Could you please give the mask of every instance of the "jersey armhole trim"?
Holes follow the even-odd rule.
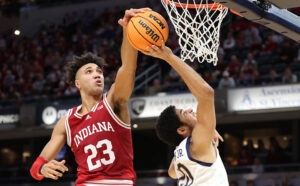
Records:
[[[67,137],[67,143],[71,148],[71,133],[69,124],[68,120],[70,115],[71,115],[72,111],[72,109],[69,109],[67,116],[65,120],[65,125]]]
[[[129,124],[127,124],[120,120],[119,118],[114,112],[108,103],[106,97],[106,93],[103,97],[103,100],[104,104],[111,116],[116,122],[118,124],[123,127],[127,129],[131,129],[131,125]]]
[[[190,160],[195,162],[203,166],[210,167],[214,164],[213,163],[209,163],[200,161],[195,159],[191,156],[190,151],[189,152],[190,146],[191,136],[189,136],[186,142],[186,149],[188,157]]]

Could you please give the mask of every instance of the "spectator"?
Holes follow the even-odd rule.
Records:
[[[223,88],[233,88],[235,87],[235,83],[232,77],[229,76],[229,72],[228,71],[224,71],[223,74],[223,76],[220,81],[218,88],[222,89]]]
[[[248,47],[251,46],[254,40],[257,39],[258,42],[261,43],[262,39],[261,39],[259,31],[257,27],[256,27],[254,22],[250,22],[250,25],[248,29],[246,30],[245,31],[246,38],[246,42],[248,45]]]
[[[252,53],[254,57],[256,57],[260,55],[262,51],[262,43],[260,43],[259,39],[255,38],[254,38],[251,45],[250,46],[250,50]]]
[[[269,180],[269,184],[265,186],[278,186],[280,185],[276,184],[276,180],[274,178],[270,178]]]
[[[244,87],[250,85],[251,82],[248,77],[247,79],[246,76],[244,72],[242,71],[241,71],[238,78],[236,78],[236,86],[239,87]]]
[[[246,185],[247,186],[255,186],[255,182],[252,180],[247,180]]]
[[[225,51],[230,51],[234,49],[235,45],[235,37],[234,39],[232,31],[229,31],[227,35],[227,38],[224,40],[223,47]]]
[[[288,176],[284,176],[282,177],[281,186],[293,186],[289,181],[287,177]]]
[[[270,136],[269,141],[271,145],[274,145],[275,149],[277,150],[275,151],[280,151],[281,153],[282,149],[279,144],[276,138],[275,137],[271,137]]]
[[[229,186],[239,186],[238,182],[236,181],[230,181],[230,182]]]
[[[265,77],[264,81],[266,81],[264,82],[270,85],[273,85],[280,84],[281,80],[281,78],[273,68],[272,67],[269,71],[269,75]]]
[[[269,164],[278,164],[282,163],[282,154],[281,154],[282,152],[278,150],[274,144],[272,144],[271,143],[270,148],[268,152],[268,154],[266,158],[266,163]]]
[[[297,55],[297,51],[296,47],[293,46],[290,41],[286,39],[281,46],[279,52],[280,50],[280,62],[287,63],[292,63],[295,59],[296,61]]]
[[[264,143],[262,139],[259,139],[258,142],[258,147],[255,153],[255,157],[259,158],[262,163],[265,163],[268,152],[268,151],[265,147]]]
[[[230,61],[227,67],[228,71],[232,76],[233,74],[233,73],[240,70],[241,66],[241,64],[236,55],[232,55],[230,59]]]
[[[293,83],[297,83],[297,76],[294,74],[292,72],[290,68],[291,67],[286,67],[284,74],[282,78],[282,83],[288,84]]]
[[[261,163],[260,159],[256,157],[255,159],[254,157],[254,164],[251,166],[252,170],[253,173],[257,173],[260,174],[264,172],[264,168],[262,164]]]
[[[266,42],[263,47],[263,53],[265,54],[269,54],[273,53],[276,49],[277,47],[277,43],[275,42],[274,41],[272,36],[268,36],[268,38]]]
[[[169,72],[170,81],[173,82],[178,82],[178,81],[180,78],[179,74],[172,68]]]
[[[288,143],[284,150],[285,156],[284,160],[285,159],[286,161],[284,162],[288,163],[293,162],[293,141],[291,137],[288,141]]]
[[[257,69],[253,64],[249,64],[244,71],[246,74],[246,76],[249,80],[250,78],[251,84],[252,85],[256,85],[261,84],[261,80],[260,75]]]
[[[257,67],[257,63],[253,56],[253,55],[250,51],[247,56],[247,59],[245,59],[243,65],[245,68],[250,64],[255,65],[253,66]]]
[[[155,94],[161,92],[162,92],[163,89],[159,80],[160,79],[154,79],[152,84],[148,89],[148,94],[150,95]]]
[[[255,150],[254,146],[253,141],[252,139],[248,139],[247,141],[247,145],[244,147],[246,150],[249,156],[250,155],[252,157],[253,157]]]
[[[241,166],[247,166],[252,164],[252,160],[251,156],[250,156],[245,148],[244,147],[241,151],[240,157],[238,161],[238,165]]]

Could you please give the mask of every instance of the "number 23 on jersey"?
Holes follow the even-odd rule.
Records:
[[[91,171],[98,168],[102,166],[102,164],[105,165],[111,164],[113,163],[115,159],[115,155],[113,151],[112,150],[112,144],[110,140],[104,139],[105,140],[98,141],[96,145],[97,146],[95,146],[91,144],[87,145],[84,147],[84,151],[86,154],[90,154],[87,158],[87,163],[89,170],[90,171]],[[105,150],[103,150],[103,154],[107,154],[109,157],[108,159],[102,158],[96,160],[94,165],[92,162],[92,160],[96,158],[98,153],[98,149],[102,148],[103,145],[107,146]],[[91,151],[91,155],[90,153]]]

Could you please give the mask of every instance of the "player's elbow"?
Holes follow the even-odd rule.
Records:
[[[214,95],[215,93],[213,88],[208,85],[202,88],[203,89],[198,89],[196,95],[198,96],[195,96],[199,99],[201,99],[205,98],[205,99],[209,98],[214,99]]]
[[[209,85],[206,89],[206,92],[208,96],[214,97],[214,89],[210,86]]]
[[[174,170],[175,169],[169,169],[168,171],[168,175],[173,179],[177,179],[177,176]]]

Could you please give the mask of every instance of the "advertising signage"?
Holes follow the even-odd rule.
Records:
[[[20,120],[19,108],[10,108],[8,109],[0,109],[0,128],[9,128],[14,127],[19,124]]]
[[[158,96],[138,97],[130,99],[129,105],[131,113],[131,115],[133,119],[140,118],[149,118],[158,117],[159,115],[164,109],[170,105],[176,105],[176,107],[184,109],[187,108],[193,108],[195,111],[198,103],[196,98],[191,94],[187,93],[185,94],[168,95]]]
[[[245,111],[250,111],[272,109],[283,109],[281,108],[290,109],[295,109],[296,107],[300,107],[300,84],[294,84],[290,85],[272,86],[267,87],[245,88],[236,89],[232,89],[228,90],[228,112]]]
[[[76,100],[74,101],[61,101],[53,103],[44,104],[39,106],[38,113],[38,122],[42,125],[54,125],[61,118],[68,114],[67,113],[69,109],[80,104],[80,101]]]

